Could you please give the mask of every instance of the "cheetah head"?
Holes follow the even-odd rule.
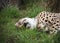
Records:
[[[15,25],[15,26],[20,28],[20,27],[24,26],[24,27],[32,29],[36,28],[37,22],[38,21],[34,18],[25,17],[27,18],[23,18],[18,21]]]

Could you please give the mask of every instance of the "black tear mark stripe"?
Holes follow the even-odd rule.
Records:
[[[24,24],[25,27],[28,26],[26,25],[30,23],[27,22],[25,23]]]

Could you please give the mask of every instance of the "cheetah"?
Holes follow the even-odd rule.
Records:
[[[39,13],[36,17],[32,18],[27,17],[25,18],[20,19],[15,25],[15,26],[20,27],[21,27],[21,25],[26,27],[27,28],[33,29],[36,28],[39,30],[48,31],[51,33],[58,33],[56,32],[60,31],[60,13],[54,13],[43,11]]]

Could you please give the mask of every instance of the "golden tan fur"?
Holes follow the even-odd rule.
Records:
[[[60,13],[54,13],[43,11],[44,12],[40,12],[36,17],[37,21],[38,21],[37,28],[40,29],[44,28],[45,31],[51,31],[51,33],[56,32],[58,31],[56,30],[60,30]]]

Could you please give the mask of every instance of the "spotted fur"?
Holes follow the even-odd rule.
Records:
[[[44,11],[40,13],[36,16],[37,22],[38,20],[37,27],[39,29],[43,29],[45,31],[49,31],[50,33],[54,33],[55,32],[56,33],[59,29],[60,31],[60,13],[53,13]]]

